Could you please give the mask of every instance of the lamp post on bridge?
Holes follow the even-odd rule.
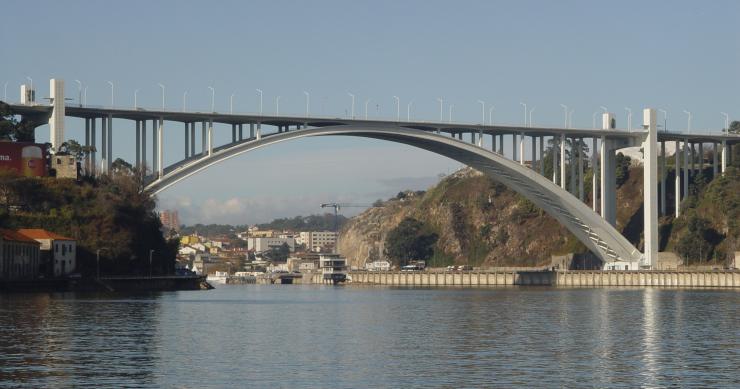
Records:
[[[728,132],[729,130],[729,116],[728,114],[724,112],[720,112],[721,115],[724,116],[725,120],[725,123],[724,132]]]
[[[664,117],[664,121],[663,130],[665,133],[667,130],[667,120],[668,114],[666,110],[662,109],[658,109],[662,114],[663,112]]]
[[[365,112],[365,120],[369,119],[368,118],[368,105],[371,100],[372,99],[367,99],[365,102],[364,106]]]
[[[186,110],[186,101],[188,93],[188,91],[184,91],[183,96],[183,106],[182,111],[185,112]]]
[[[628,131],[631,132],[632,128],[631,129],[632,123],[632,112],[631,108],[627,107],[625,107],[625,111],[626,110],[628,114],[627,117],[627,121]]]
[[[276,99],[276,116],[279,116],[279,104],[281,96],[277,96]]]
[[[355,117],[355,95],[349,92],[347,92],[348,96],[352,97],[351,98],[351,117],[349,118],[354,119]]]
[[[79,107],[82,107],[82,85],[81,81],[76,79],[77,80],[73,80],[78,84],[78,103]]]
[[[690,135],[691,132],[691,128],[692,114],[687,110],[683,110],[683,112],[687,114],[687,120],[688,118],[687,125],[687,131]]]
[[[230,95],[230,114],[233,114],[233,99],[235,95],[235,92]]]
[[[310,116],[310,96],[309,92],[305,91],[303,91],[303,92],[306,97],[306,116]]]
[[[564,112],[564,128],[568,128],[568,106],[565,106],[567,105],[561,103],[560,106],[563,108]]]
[[[444,101],[442,97],[441,97],[436,100],[440,103],[440,122],[444,121],[443,120],[443,101]]]
[[[115,106],[114,105],[114,83],[111,81],[107,81],[111,88],[111,107]]]
[[[482,114],[482,120],[481,124],[484,125],[485,125],[486,112],[485,109],[485,102],[479,99],[479,100],[476,101],[480,104],[481,104]]]
[[[532,114],[535,110],[536,107],[534,107],[529,110],[528,118],[529,116],[529,127],[531,127],[533,122],[532,119]]]
[[[413,104],[414,100],[412,98],[407,105],[407,122],[411,121],[410,120],[410,115],[411,107]]]
[[[452,104],[450,104],[449,107],[449,115],[448,119],[449,123],[452,123],[452,114],[454,105]]]
[[[396,101],[397,109],[397,122],[400,122],[400,98],[397,96],[393,96],[394,100]]]
[[[493,116],[492,114],[494,110],[495,112],[495,106],[492,105],[489,109],[489,125],[493,125]]]
[[[85,102],[83,104],[86,108],[86,103],[87,99],[86,98],[87,86],[84,87],[83,97],[83,101]]]
[[[211,86],[208,86],[208,89],[210,89],[212,93],[212,97],[211,112],[215,112],[215,88]]]
[[[261,116],[263,112],[263,91],[260,89],[256,89],[256,90],[259,94],[259,112]]]
[[[139,91],[137,88],[134,92],[134,109],[136,109],[138,108],[137,97]]]
[[[527,114],[528,116],[527,104],[523,102],[520,102],[520,105],[522,105],[524,109],[524,127],[527,127]]]
[[[598,111],[594,111],[592,115],[592,129],[595,129],[596,127],[596,116],[598,113]]]
[[[165,108],[165,87],[162,83],[158,83],[158,84],[162,91],[162,109],[164,112]]]

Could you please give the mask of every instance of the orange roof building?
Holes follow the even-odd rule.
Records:
[[[70,238],[42,229],[19,229],[18,233],[26,237],[34,240],[38,240],[42,239],[57,240],[74,241],[75,239]]]

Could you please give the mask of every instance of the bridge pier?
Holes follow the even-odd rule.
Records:
[[[660,214],[665,216],[667,211],[666,196],[666,182],[667,178],[666,163],[666,158],[665,141],[661,141],[660,144],[661,149],[660,154],[660,192]]]
[[[87,147],[91,146],[90,145],[90,123],[91,119],[89,118],[85,118],[85,136],[84,145]],[[90,156],[89,154],[85,157],[85,161],[84,163],[86,172],[89,173],[90,171],[89,164],[90,166]]]
[[[479,130],[478,137],[478,142],[477,144],[479,147],[483,147],[483,134],[482,130]]]
[[[597,171],[598,162],[597,155],[597,148],[598,138],[593,136],[592,141],[592,157],[591,155],[592,163],[592,210],[598,213],[598,200],[599,194],[598,190],[599,186],[599,183]]]
[[[239,141],[243,140],[243,125],[241,122],[238,126],[238,139]]]
[[[156,176],[158,169],[157,164],[157,160],[158,140],[157,136],[158,120],[153,118],[152,123],[152,159],[151,163],[152,167],[151,166],[152,175]]]
[[[206,137],[206,125],[207,125],[205,121],[204,121],[202,122],[201,123],[201,156],[207,155],[206,154],[206,142],[207,144]]]
[[[236,124],[232,124],[232,143],[235,143],[237,140],[237,126]]]
[[[256,139],[259,140],[261,139],[261,122],[258,122],[256,128]]]
[[[727,163],[728,162],[727,153],[727,148],[728,148],[725,140],[722,140],[721,145],[721,172],[723,176],[725,175]]]
[[[107,173],[107,158],[108,160],[107,151],[107,119],[104,115],[101,119],[101,173]]]
[[[146,137],[147,139],[146,130],[147,125],[146,127],[147,120],[142,120],[142,125],[141,129],[142,131],[141,146],[142,150],[141,157],[141,165],[144,169],[143,173],[146,174],[147,159],[146,154],[147,153],[146,148],[147,150],[146,143],[147,145]]]
[[[110,113],[108,116],[108,136],[107,143],[108,151],[107,170],[109,173],[112,166],[113,158],[112,146],[113,142],[113,134],[112,130],[113,124],[113,118]]]
[[[703,146],[704,146],[703,142],[699,142],[698,147],[699,151],[698,166],[698,172],[703,174],[704,160],[704,150]]]
[[[135,122],[135,144],[136,142],[135,150],[136,148],[135,155],[135,159],[134,166],[137,168],[141,167],[140,166],[141,154],[141,124],[138,118]]]
[[[521,165],[524,165],[525,157],[525,151],[524,153],[525,147],[525,136],[523,132],[520,134],[519,141],[519,161]]]
[[[712,163],[713,173],[713,179],[717,177],[718,169],[718,157],[717,159],[718,151],[718,146],[717,142],[713,142],[712,145],[713,149],[712,147],[713,153],[712,151],[713,157]]]
[[[517,159],[518,154],[517,151],[517,135],[516,133],[512,133],[512,160],[516,161]]]
[[[96,148],[90,154],[90,168],[94,175],[97,171],[96,160],[97,156],[96,137],[96,118],[92,116],[91,121],[91,130],[90,128],[91,136],[91,145]]]
[[[544,140],[544,136],[539,136],[539,163],[540,175],[545,176],[544,165],[545,165]]]
[[[565,165],[566,138],[563,132],[560,136],[560,185],[562,189],[566,189],[566,163]]]
[[[163,137],[164,125],[164,121],[163,117],[159,117],[159,125],[157,131],[157,169],[159,178],[163,177],[163,172],[164,168],[163,163],[163,150],[164,142]]]
[[[493,152],[497,152],[497,139],[495,134],[492,134],[491,137],[491,151]]]
[[[570,191],[569,191],[572,195],[576,196],[577,192],[576,190],[577,186],[577,179],[576,175],[577,159],[576,161],[577,156],[576,151],[577,151],[576,138],[571,138],[570,166]]]
[[[556,185],[558,185],[558,156],[559,146],[557,138],[554,134],[552,140],[553,145],[552,146],[552,166],[553,170],[552,175],[552,182]]]
[[[189,156],[190,144],[190,135],[189,126],[190,126],[189,122],[185,122],[184,125],[184,130],[185,134],[184,141],[184,157],[186,160]]]
[[[674,179],[675,191],[675,208],[674,213],[676,219],[680,216],[681,190],[681,165],[680,156],[681,154],[680,141],[676,140],[675,143],[675,156],[674,154],[675,162],[675,175]]]
[[[642,265],[651,268],[657,262],[659,241],[658,228],[658,210],[657,179],[658,175],[657,152],[657,117],[655,109],[643,109],[643,125],[648,131],[643,145],[644,159],[643,187],[644,237],[644,259]]]
[[[208,123],[208,135],[207,139],[208,155],[212,155],[213,149],[213,119],[211,118]]]
[[[684,167],[683,176],[683,198],[689,195],[689,181],[690,177],[689,172],[689,149],[688,151],[689,143],[687,137],[684,142],[684,152],[683,169]]]
[[[584,169],[583,158],[583,138],[579,138],[578,143],[578,186],[579,198],[583,203],[584,199],[584,172],[583,167]]]
[[[537,138],[535,137],[530,137],[531,145],[531,166],[530,168],[534,171],[536,171],[536,167],[535,164],[538,159],[537,158],[536,150],[537,142]]]

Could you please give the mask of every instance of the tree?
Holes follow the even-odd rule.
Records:
[[[629,176],[629,168],[631,164],[631,158],[622,154],[621,152],[616,155],[616,183],[617,187],[619,187],[626,182]]]
[[[131,176],[134,175],[134,169],[132,165],[121,158],[118,158],[112,162],[111,167],[113,174],[119,174]]]
[[[388,233],[385,243],[385,255],[393,261],[397,266],[405,266],[411,260],[428,260],[434,253],[434,246],[438,239],[438,234],[428,231],[427,227],[421,222],[411,217],[407,217],[397,226]]]
[[[35,141],[34,128],[35,128],[31,122],[25,118],[19,122],[11,111],[9,105],[3,102],[0,102],[0,139],[23,142],[31,142]]]
[[[736,134],[740,134],[740,121],[732,121],[728,130],[729,133]]]

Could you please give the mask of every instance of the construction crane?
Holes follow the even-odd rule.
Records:
[[[321,208],[334,208],[334,231],[338,233],[338,211],[342,208],[353,208],[351,207],[360,208],[365,208],[373,206],[371,205],[360,204],[344,203],[325,203],[321,204]]]

